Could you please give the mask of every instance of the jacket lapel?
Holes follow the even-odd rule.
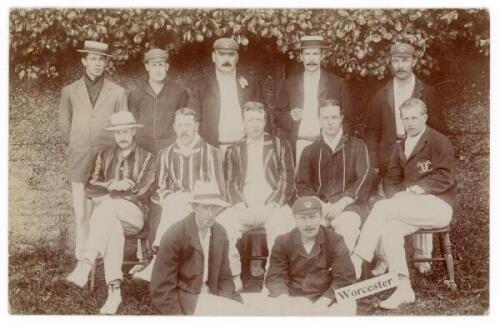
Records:
[[[245,180],[246,179],[247,171],[247,149],[248,151],[247,144],[247,140],[246,135],[238,144],[240,152],[239,153],[240,159],[240,163],[241,179]]]
[[[387,84],[386,87],[386,99],[388,104],[391,109],[391,111],[394,115],[395,113],[395,107],[394,82],[392,78]]]
[[[195,217],[194,213],[189,217],[188,221],[188,225],[187,230],[188,228],[189,243],[190,245],[203,255],[203,251],[198,234],[198,228],[196,224]]]
[[[89,95],[84,81],[83,77],[77,81],[76,88],[76,92],[77,94],[81,99],[84,103],[86,107],[90,110],[92,110],[92,105],[90,101]]]
[[[407,160],[409,161],[410,160],[419,152],[423,149],[427,141],[429,130],[429,129],[427,126],[423,134],[415,146],[412,152],[409,156]]]
[[[412,97],[415,98],[422,98],[422,94],[424,89],[424,84],[419,79],[415,77],[415,85],[412,93]]]
[[[325,95],[328,90],[328,84],[327,75],[321,68],[320,72],[320,76],[318,88],[318,98],[326,98]]]
[[[238,97],[239,103],[240,105],[240,109],[243,110],[243,107],[247,100],[245,95],[245,91],[251,85],[247,85],[243,90],[240,84],[240,78],[244,78],[243,76],[238,73],[238,70],[235,75],[235,79]]]
[[[94,109],[98,109],[100,106],[111,93],[112,88],[111,86],[111,82],[105,78],[103,84],[102,88],[96,101]]]

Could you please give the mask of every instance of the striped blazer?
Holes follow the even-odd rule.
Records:
[[[296,184],[297,197],[313,195],[319,197],[322,201],[333,203],[345,196],[348,196],[354,199],[354,203],[347,207],[346,210],[351,210],[356,212],[362,216],[366,213],[364,203],[368,198],[371,187],[373,173],[367,148],[363,140],[354,137],[343,135],[336,147],[333,151],[324,141],[322,136],[304,149],[299,165]]]
[[[135,145],[129,155],[123,160],[120,149],[116,144],[107,149],[98,153],[93,161],[91,169],[90,176],[85,189],[86,194],[89,198],[102,196],[108,194],[112,197],[119,197],[133,202],[146,213],[152,191],[155,177],[155,159],[153,154]],[[118,181],[125,178],[132,180],[135,184],[134,188],[128,191],[115,191],[109,192],[107,186],[113,181]]]
[[[173,143],[159,152],[157,163],[157,189],[152,198],[153,203],[159,204],[165,197],[171,193],[179,191],[183,191],[192,192],[194,185],[197,181],[212,182],[217,183],[221,192],[224,197],[226,196],[226,191],[223,171],[222,168],[222,157],[219,149],[209,144],[200,137],[192,149],[188,152],[183,152],[176,142]]]
[[[272,191],[265,203],[274,202],[281,206],[287,203],[293,193],[294,185],[294,166],[291,149],[289,143],[267,133],[264,134],[264,146],[263,161],[266,180]],[[242,191],[245,184],[247,169],[247,140],[246,136],[227,149],[225,160],[225,165],[227,168],[228,178],[227,182],[229,198],[232,203],[235,204],[246,201]]]

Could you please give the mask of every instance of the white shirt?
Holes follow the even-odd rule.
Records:
[[[342,127],[341,127],[339,131],[335,137],[330,141],[328,138],[323,135],[323,138],[326,144],[330,147],[332,151],[336,151],[335,150],[339,142],[343,132]]]
[[[203,280],[203,284],[205,285],[206,284],[208,280],[209,266],[209,250],[211,234],[211,228],[208,228],[208,230],[206,233],[204,237],[203,236],[203,232],[198,230],[198,234],[203,252],[204,258]]]
[[[264,159],[263,155],[264,151],[264,138],[258,139],[260,140],[247,139],[247,170],[245,184],[243,191],[248,207],[253,208],[260,208],[264,206],[267,199],[272,191],[272,189],[267,182],[264,167]]]
[[[305,71],[304,74],[304,81],[303,79],[304,87],[304,100],[303,115],[302,119],[300,123],[298,134],[299,137],[312,137],[319,136],[320,132],[320,125],[318,115],[318,92],[320,76],[320,71],[319,69],[313,73]]]
[[[410,156],[414,149],[416,145],[424,133],[426,129],[426,127],[424,127],[424,128],[418,135],[411,137],[412,136],[407,136],[405,140],[405,147],[404,152],[407,159]]]
[[[238,85],[235,74],[226,74],[216,71],[216,77],[219,85],[220,93],[220,103],[219,132],[219,141],[224,142],[234,142],[240,140],[244,133],[244,127],[243,123],[242,112],[239,101],[237,89]]]
[[[401,82],[398,78],[394,78],[393,86],[395,106],[394,105],[395,111],[396,131],[398,136],[404,136],[405,132],[403,123],[401,119],[399,107],[403,104],[404,101],[408,99],[412,96],[415,85],[415,78],[414,74],[412,74],[409,81],[405,82]]]

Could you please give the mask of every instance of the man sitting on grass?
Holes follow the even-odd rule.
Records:
[[[270,266],[265,279],[265,285],[269,292],[271,298],[265,300],[265,304],[269,310],[266,314],[272,314],[277,311],[284,315],[356,315],[356,300],[351,300],[341,303],[336,303],[334,290],[355,283],[355,272],[349,256],[349,252],[342,237],[331,229],[322,226],[322,202],[315,196],[304,196],[295,201],[292,208],[297,227],[291,231],[277,238],[271,253]]]
[[[97,154],[92,167],[89,180],[86,186],[86,193],[94,202],[95,206],[90,221],[89,236],[81,256],[78,261],[76,268],[67,276],[68,281],[82,288],[87,284],[90,271],[92,266],[99,255],[103,257],[106,283],[108,284],[108,296],[104,305],[100,310],[101,314],[115,314],[122,301],[120,286],[123,277],[122,270],[125,236],[139,233],[143,229],[145,215],[155,177],[155,160],[153,154],[135,145],[135,139],[136,129],[143,125],[137,124],[131,112],[122,111],[111,115],[111,125],[105,130],[112,131],[116,144],[109,148]]]

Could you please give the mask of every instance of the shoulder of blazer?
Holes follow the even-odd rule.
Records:
[[[125,91],[125,88],[122,87],[106,77],[105,76],[103,86],[104,88],[104,84],[108,84],[113,90],[120,91]]]

